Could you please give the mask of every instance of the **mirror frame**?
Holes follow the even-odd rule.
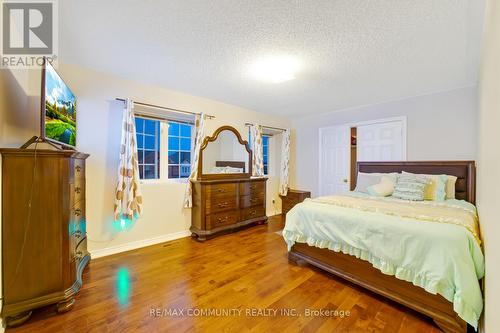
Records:
[[[250,178],[252,174],[252,151],[249,146],[248,141],[242,139],[241,134],[234,127],[226,125],[227,126],[222,126],[217,129],[212,136],[207,136],[204,140],[200,150],[199,162],[198,165],[198,180],[213,180]],[[248,153],[248,168],[247,172],[243,173],[214,174],[203,174],[203,153],[208,144],[217,140],[220,133],[226,130],[233,132],[241,145],[243,145]]]

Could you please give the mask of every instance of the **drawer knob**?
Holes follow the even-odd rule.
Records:
[[[256,210],[252,210],[250,213],[250,215],[254,215],[258,212]]]
[[[75,187],[74,191],[76,191],[74,192],[78,194],[81,193],[81,188],[79,187]]]
[[[76,172],[80,172],[82,169],[82,167],[77,165],[75,168]]]
[[[221,208],[227,207],[228,206],[228,202],[221,202],[223,203],[218,203],[218,207]]]
[[[223,188],[219,188],[217,191],[219,192],[217,193],[225,193],[226,191],[227,190]]]
[[[82,213],[81,209],[78,208],[74,210],[74,214],[77,216],[80,216]]]
[[[224,216],[226,217],[219,217],[218,220],[219,224],[221,222],[224,222],[228,220],[228,216]]]
[[[251,202],[255,202],[259,199],[257,198],[251,198],[250,200]]]
[[[250,189],[256,189],[256,185],[252,185],[251,184]]]
[[[77,238],[80,238],[82,234],[83,233],[79,230],[78,230],[74,232],[74,236]]]

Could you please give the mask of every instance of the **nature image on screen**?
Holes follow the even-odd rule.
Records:
[[[76,146],[76,98],[49,63],[46,67],[45,84],[45,137],[68,145]]]

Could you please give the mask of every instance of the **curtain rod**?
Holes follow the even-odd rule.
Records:
[[[159,109],[166,110],[174,112],[188,114],[194,115],[198,115],[201,113],[197,113],[183,110],[166,107],[151,104],[147,103],[139,102],[134,101],[134,105],[135,104],[147,107]],[[210,119],[214,119],[215,117],[216,116],[205,114],[206,118]],[[125,103],[126,99],[120,98],[115,98],[115,100],[120,101]]]
[[[276,127],[262,125],[263,128],[271,129],[281,131],[286,131],[287,129]],[[255,124],[249,123],[245,123],[245,126],[252,126]]]

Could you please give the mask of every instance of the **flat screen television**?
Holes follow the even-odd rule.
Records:
[[[42,101],[41,134],[42,138],[64,146],[76,147],[76,97],[49,62],[46,60],[42,70]]]

